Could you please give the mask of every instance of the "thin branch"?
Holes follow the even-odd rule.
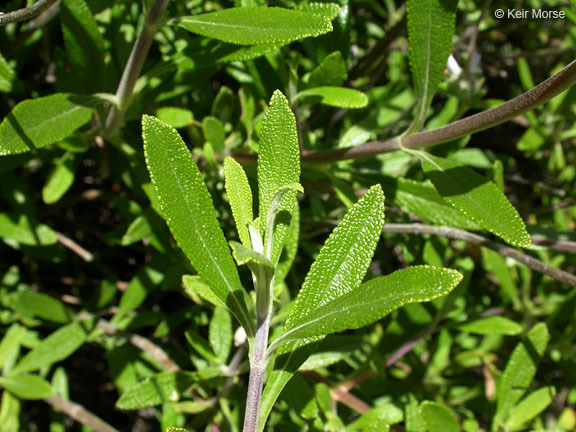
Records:
[[[420,235],[425,234],[449,238],[455,240],[460,240],[494,250],[504,257],[510,258],[524,265],[537,272],[544,274],[569,285],[576,286],[576,276],[565,271],[549,266],[537,259],[522,253],[510,247],[492,241],[479,235],[463,230],[450,227],[425,225],[419,224],[388,224],[384,226],[383,232],[402,234],[415,234]]]
[[[0,25],[5,25],[10,23],[14,23],[24,21],[32,18],[38,15],[48,8],[58,0],[39,0],[29,7],[6,13],[0,12]]]
[[[558,73],[527,92],[499,106],[456,121],[440,128],[416,133],[405,137],[402,142],[405,147],[412,148],[421,148],[436,145],[456,139],[499,125],[538,107],[569,88],[576,83],[576,62],[575,60]],[[356,159],[365,158],[388,152],[399,150],[399,136],[383,141],[369,142],[356,147],[322,151],[307,151],[302,156],[303,162],[312,163],[327,163],[350,159]]]
[[[141,336],[124,331],[119,330],[107,321],[100,319],[97,324],[98,328],[108,334],[115,336],[119,336],[127,338],[130,343],[148,354],[163,366],[164,366],[166,370],[173,372],[179,371],[180,367],[171,360],[164,350],[149,340]]]
[[[143,27],[135,43],[123,72],[120,82],[117,89],[116,96],[119,102],[119,108],[112,107],[106,121],[105,130],[104,135],[109,137],[116,135],[121,125],[131,100],[135,84],[140,74],[162,15],[166,8],[170,0],[156,0],[149,12]]]
[[[45,402],[62,411],[71,418],[97,432],[119,432],[119,431],[82,406],[78,404],[65,399],[57,395],[55,395],[44,399]]]
[[[326,378],[314,371],[303,371],[302,373],[315,382],[321,382],[327,384],[331,389],[331,394],[333,399],[340,402],[360,414],[365,414],[373,408],[365,402],[350,394],[345,390],[336,385]]]
[[[65,236],[64,234],[58,232],[56,233],[58,242],[75,253],[86,262],[92,262],[94,258],[93,254],[82,247],[75,242],[71,239]]]

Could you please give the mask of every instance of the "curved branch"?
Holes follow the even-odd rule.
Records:
[[[440,128],[416,133],[403,138],[403,146],[410,148],[420,148],[435,145],[463,137],[501,124],[538,107],[569,88],[576,83],[576,62],[575,60],[558,73],[527,92],[497,107],[489,109],[454,122]],[[369,142],[356,147],[323,151],[312,151],[304,152],[302,158],[304,162],[313,163],[328,163],[342,160],[366,158],[379,154],[399,150],[399,136],[383,141]]]
[[[383,227],[383,232],[402,234],[425,234],[449,238],[456,240],[461,240],[473,244],[491,249],[497,252],[504,257],[508,257],[524,265],[537,272],[544,274],[569,285],[576,286],[576,276],[562,270],[549,266],[537,259],[522,253],[512,248],[492,241],[479,235],[463,230],[450,227],[425,225],[419,224],[388,224]]]
[[[52,396],[44,399],[45,402],[62,411],[71,418],[97,432],[120,432],[81,405],[63,398],[57,395]]]
[[[6,24],[24,21],[32,18],[38,15],[48,8],[58,0],[39,0],[31,6],[26,8],[20,9],[16,11],[5,13],[0,12],[0,25],[6,25]]]

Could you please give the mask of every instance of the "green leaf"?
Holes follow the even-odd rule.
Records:
[[[21,432],[20,422],[21,408],[21,403],[18,398],[17,398],[8,392],[3,392],[1,396],[0,413],[0,423],[3,428],[3,432]]]
[[[31,291],[12,293],[5,298],[5,305],[21,314],[32,317],[38,317],[52,322],[61,323],[68,323],[74,316],[73,311],[67,307],[60,301],[48,295],[42,293]]]
[[[192,296],[197,295],[215,306],[226,306],[222,301],[206,283],[198,276],[184,275],[182,279],[183,284],[186,292],[189,296],[194,297]]]
[[[298,98],[307,101],[314,102],[318,102],[325,105],[341,108],[357,109],[366,107],[368,103],[368,97],[364,93],[354,89],[339,87],[317,87],[302,91],[298,94]]]
[[[308,3],[302,3],[296,7],[297,9],[302,11],[309,12],[326,17],[331,21],[333,20],[340,14],[341,10],[340,6],[334,3],[327,3],[312,2]]]
[[[87,322],[75,322],[62,327],[51,334],[47,337],[37,346],[28,353],[16,366],[12,371],[13,374],[20,374],[40,369],[62,360],[68,357],[78,349],[86,341],[88,329],[86,328]]]
[[[341,86],[347,78],[347,70],[345,62],[340,51],[336,51],[324,58],[324,59],[317,68],[312,71],[308,77],[307,84],[309,88],[320,87],[324,86],[337,87]]]
[[[473,222],[459,211],[448,204],[442,198],[438,192],[430,182],[419,182],[409,179],[397,178],[391,186],[388,181],[382,184],[387,197],[397,205],[405,212],[410,212],[425,220],[432,222],[436,224],[470,230],[478,230],[482,228],[479,225]]]
[[[512,431],[523,430],[527,430],[527,423],[544,411],[552,402],[556,394],[556,389],[550,386],[548,387],[544,387],[536,390],[522,400],[511,410],[506,423],[506,429]]]
[[[414,266],[368,281],[357,288],[312,311],[288,328],[279,338],[284,342],[290,340],[312,338],[346,330],[360,328],[381,319],[394,310],[406,304],[430,301],[451,291],[461,281],[463,276],[454,270],[428,266]]]
[[[499,383],[497,394],[497,407],[496,418],[500,419],[507,415],[529,388],[536,373],[537,368],[544,353],[550,337],[545,323],[539,323],[532,328],[525,339],[517,345],[508,362]]]
[[[105,43],[92,13],[85,0],[64,0],[61,4],[59,16],[61,21],[67,58],[77,74],[82,77],[81,82],[85,85],[88,92],[93,93],[98,91],[105,87],[104,81],[106,76],[105,69]]]
[[[481,250],[485,271],[492,273],[495,277],[501,291],[505,302],[512,302],[514,309],[519,310],[522,308],[522,304],[520,300],[519,291],[515,280],[512,276],[511,271],[513,267],[509,265],[504,257],[494,250],[486,248],[482,248]]]
[[[252,247],[248,225],[253,221],[253,215],[252,200],[253,200],[251,188],[245,173],[241,165],[232,158],[228,157],[224,160],[224,168],[225,184],[226,190],[239,236],[242,244],[248,248]]]
[[[175,128],[182,128],[188,126],[193,119],[193,113],[186,109],[175,107],[161,107],[156,110],[156,115],[159,120]]]
[[[73,95],[60,93],[49,96],[26,100],[20,103],[5,117],[0,125],[0,156],[23,153],[55,143],[71,135],[81,126],[89,122],[92,115],[92,109],[83,105],[83,100]]]
[[[432,182],[444,200],[475,222],[513,246],[524,247],[530,246],[531,240],[524,223],[516,210],[495,184],[468,168],[456,162],[436,157],[419,151],[414,153],[421,158],[424,171],[427,176]]]
[[[52,396],[53,390],[48,382],[41,378],[35,375],[22,375],[18,376],[0,377],[0,386],[4,388],[19,398],[29,400],[34,400],[46,398]]]
[[[224,126],[220,120],[215,117],[209,116],[204,118],[202,124],[205,140],[211,144],[216,152],[217,153],[222,154],[225,148],[224,144],[226,136]]]
[[[450,409],[439,403],[429,401],[425,401],[421,404],[420,409],[421,415],[427,427],[429,432],[458,432],[461,430],[457,419]]]
[[[361,283],[368,268],[384,223],[384,197],[380,185],[375,185],[350,209],[326,241],[305,279],[284,328],[284,332],[307,320],[306,316],[316,309],[333,301],[358,287]],[[303,346],[298,341],[280,346],[276,357],[274,369],[270,376],[262,397],[262,406],[259,424],[259,431],[263,428],[266,419],[276,399],[286,384],[315,348],[314,344]]]
[[[254,333],[254,323],[248,311],[245,294],[225,238],[216,218],[216,213],[209,193],[191,154],[175,129],[150,116],[144,116],[142,120],[145,156],[149,172],[162,208],[162,215],[166,220],[176,240],[198,273],[214,292],[219,299],[229,308],[245,329],[250,338]]]
[[[278,43],[287,43],[310,36],[318,36],[332,31],[332,26],[330,20],[324,16],[312,13],[273,7],[253,7],[249,8],[235,8],[199,15],[182,17],[177,21],[178,25],[189,31],[204,36],[239,45],[273,44]]]
[[[209,325],[209,333],[208,338],[211,346],[216,356],[223,366],[225,365],[230,354],[233,340],[233,329],[231,316],[227,309],[223,307],[216,307]]]
[[[21,326],[17,324],[12,324],[5,334],[0,344],[0,368],[2,368],[8,359],[12,357],[17,350],[19,349],[21,341],[26,334],[26,328]]]
[[[48,179],[42,190],[42,198],[44,202],[49,205],[59,201],[62,196],[67,192],[74,182],[75,176],[75,162],[74,158],[67,154],[64,158],[56,162],[55,166],[49,175]]]
[[[212,368],[210,374],[206,373],[202,375],[198,373],[180,371],[174,372],[160,373],[144,380],[124,393],[116,403],[117,408],[125,410],[136,410],[166,403],[179,401],[182,395],[195,383],[212,376],[218,376],[221,372]]]
[[[491,317],[481,318],[477,320],[463,324],[457,328],[461,331],[485,335],[497,334],[508,335],[516,335],[522,332],[522,326],[507,318],[499,316],[493,316]]]
[[[300,211],[297,203],[293,211],[290,225],[286,237],[286,242],[284,250],[276,267],[274,275],[274,282],[276,285],[283,282],[287,275],[297,254],[298,248],[300,228]]]
[[[408,35],[409,45],[409,59],[418,101],[414,122],[409,130],[414,132],[420,129],[426,120],[426,113],[439,84],[443,79],[449,55],[451,51],[455,27],[457,0],[407,0]]]
[[[258,156],[259,216],[261,228],[264,239],[268,235],[267,228],[268,215],[272,201],[280,189],[299,183],[300,171],[300,152],[295,118],[290,108],[288,101],[280,91],[275,91],[271,99],[269,107],[264,116],[260,136],[260,148]],[[275,221],[273,237],[274,241],[270,261],[274,264],[278,261],[286,236],[290,221],[290,216],[296,204],[296,191],[291,191],[283,194]]]
[[[251,249],[249,249],[237,242],[231,241],[230,244],[232,251],[234,257],[238,265],[251,264],[265,267],[271,270],[275,269],[270,260],[263,255]]]
[[[3,238],[13,240],[23,245],[36,246],[47,246],[55,244],[58,240],[56,233],[46,225],[37,223],[27,215],[23,214],[7,213],[0,213],[0,230]]]
[[[16,76],[15,72],[10,66],[1,53],[0,56],[0,92],[8,93],[12,91],[13,82]]]
[[[359,430],[365,432],[380,432],[388,429],[389,425],[401,422],[403,419],[403,414],[401,410],[393,405],[387,403],[386,405],[376,406],[356,420],[347,427],[346,432],[350,432]]]

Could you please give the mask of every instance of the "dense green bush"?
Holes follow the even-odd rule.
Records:
[[[8,0],[0,17],[0,272],[0,354],[0,431],[68,430],[345,431],[464,431],[575,430],[576,315],[576,154],[574,133],[576,10],[563,1],[483,2],[469,0],[303,1],[93,0]],[[555,11],[555,18],[536,18],[533,11]]]

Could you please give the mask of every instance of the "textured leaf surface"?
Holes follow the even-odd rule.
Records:
[[[66,358],[76,351],[86,340],[88,328],[85,328],[86,323],[75,322],[62,327],[51,334],[25,356],[16,366],[12,371],[13,374],[20,374],[40,369],[62,360]]]
[[[439,403],[428,401],[424,401],[420,408],[421,414],[429,432],[458,432],[461,430],[459,425],[457,419],[450,409]]]
[[[419,157],[421,157],[423,169],[427,176],[433,183],[444,200],[487,230],[500,237],[512,246],[527,247],[531,244],[530,236],[526,230],[526,226],[516,210],[495,184],[468,168],[456,162],[436,157],[424,152],[418,152]]]
[[[428,182],[424,183],[408,179],[398,178],[392,187],[387,183],[382,184],[387,197],[402,208],[405,212],[411,212],[423,219],[440,225],[444,225],[469,230],[479,230],[481,227],[446,202],[440,195],[433,185]]]
[[[448,293],[462,280],[462,275],[454,270],[428,266],[413,266],[393,273],[389,275],[376,278],[316,309],[307,315],[287,330],[283,336],[283,340],[290,340],[316,337],[346,330],[359,328],[372,323],[382,318],[394,310],[406,304],[428,301]]]
[[[369,265],[384,222],[384,197],[380,185],[375,185],[350,209],[328,238],[306,277],[285,325],[284,332],[305,321],[307,315],[316,309],[355,289],[360,285]],[[286,384],[302,364],[315,349],[314,344],[302,347],[301,342],[293,342],[281,346],[276,357],[274,369],[270,376],[263,394],[261,415],[259,425],[260,431],[264,426],[265,421],[276,399]]]
[[[367,107],[368,99],[365,93],[353,89],[340,87],[316,87],[303,91],[299,93],[299,98],[310,101],[317,101],[322,104],[340,108],[347,108],[354,109]]]
[[[436,91],[444,76],[444,72],[452,46],[452,42],[455,30],[455,23],[457,4],[457,0],[407,0],[408,35],[409,45],[409,59],[412,72],[414,85],[419,99],[414,124],[411,129],[419,130],[425,121],[426,112]]]
[[[483,318],[458,326],[459,330],[472,333],[488,335],[491,334],[514,335],[520,334],[522,331],[522,326],[515,322],[507,318],[499,316],[494,316]]]
[[[5,299],[6,306],[26,316],[37,317],[58,323],[68,323],[74,315],[73,311],[67,307],[60,301],[48,295],[42,293],[30,291],[9,294]]]
[[[279,190],[299,182],[300,172],[300,152],[295,118],[290,108],[288,101],[280,91],[275,91],[272,97],[269,106],[264,116],[260,137],[260,148],[258,158],[259,218],[261,222],[261,231],[265,232],[270,205]],[[285,239],[290,221],[290,216],[296,204],[296,191],[291,191],[284,194],[281,200],[276,218],[274,240],[271,258],[273,265],[277,262]]]
[[[551,387],[544,387],[536,390],[521,401],[511,410],[506,425],[508,430],[527,430],[526,424],[545,410],[552,402],[556,394],[555,388],[550,386]]]
[[[516,404],[529,388],[536,373],[537,368],[544,353],[550,337],[547,327],[544,323],[539,323],[532,328],[528,334],[526,339],[518,344],[510,357],[500,381],[497,394],[497,417],[501,417],[507,415],[512,407]]]
[[[232,211],[239,237],[243,245],[247,247],[251,247],[251,243],[248,225],[253,219],[253,198],[251,189],[246,175],[241,165],[232,158],[227,157],[224,162],[224,168],[225,184],[226,190]]]
[[[251,249],[245,247],[241,244],[237,242],[231,241],[230,245],[232,249],[233,255],[238,265],[251,264],[260,265],[269,268],[271,271],[274,267],[273,264],[263,255]]]
[[[327,3],[311,2],[309,3],[303,3],[297,6],[298,10],[315,13],[315,14],[323,16],[330,20],[334,20],[338,16],[341,11],[341,9],[337,4],[333,3]]]
[[[0,156],[23,153],[35,148],[41,148],[64,139],[70,135],[81,126],[89,122],[92,114],[92,109],[82,105],[79,99],[69,94],[56,94],[49,96],[26,100],[20,103],[5,117],[0,125]]]
[[[184,392],[193,384],[201,380],[204,377],[198,373],[180,371],[178,372],[160,373],[137,384],[122,395],[116,404],[118,408],[126,410],[135,410],[154,406],[169,402],[175,402],[179,400]],[[217,376],[217,370],[211,370],[212,376]],[[207,372],[206,379],[210,376]]]
[[[235,8],[199,15],[182,17],[178,22],[180,26],[191,32],[230,43],[242,45],[285,43],[311,36],[318,36],[332,31],[332,26],[330,21],[327,17],[313,13],[273,7],[253,7],[249,8]]]
[[[150,116],[144,116],[142,121],[145,155],[149,172],[162,208],[162,214],[179,245],[187,256],[198,273],[223,303],[227,305],[245,329],[248,335],[254,334],[254,324],[250,318],[245,301],[243,289],[229,249],[216,217],[216,212],[205,184],[191,154],[175,129]]]
[[[311,72],[307,83],[310,88],[326,86],[341,86],[347,78],[347,71],[346,64],[340,52],[336,51],[327,56],[320,64],[320,65]]]
[[[33,375],[22,375],[18,376],[0,377],[0,386],[4,388],[16,396],[22,399],[33,400],[46,398],[52,396],[53,391],[49,383],[40,377]]]
[[[217,297],[213,290],[204,282],[203,282],[199,276],[188,275],[184,275],[182,280],[186,293],[190,296],[198,295],[203,299],[211,303],[216,306],[226,306],[219,297]]]

